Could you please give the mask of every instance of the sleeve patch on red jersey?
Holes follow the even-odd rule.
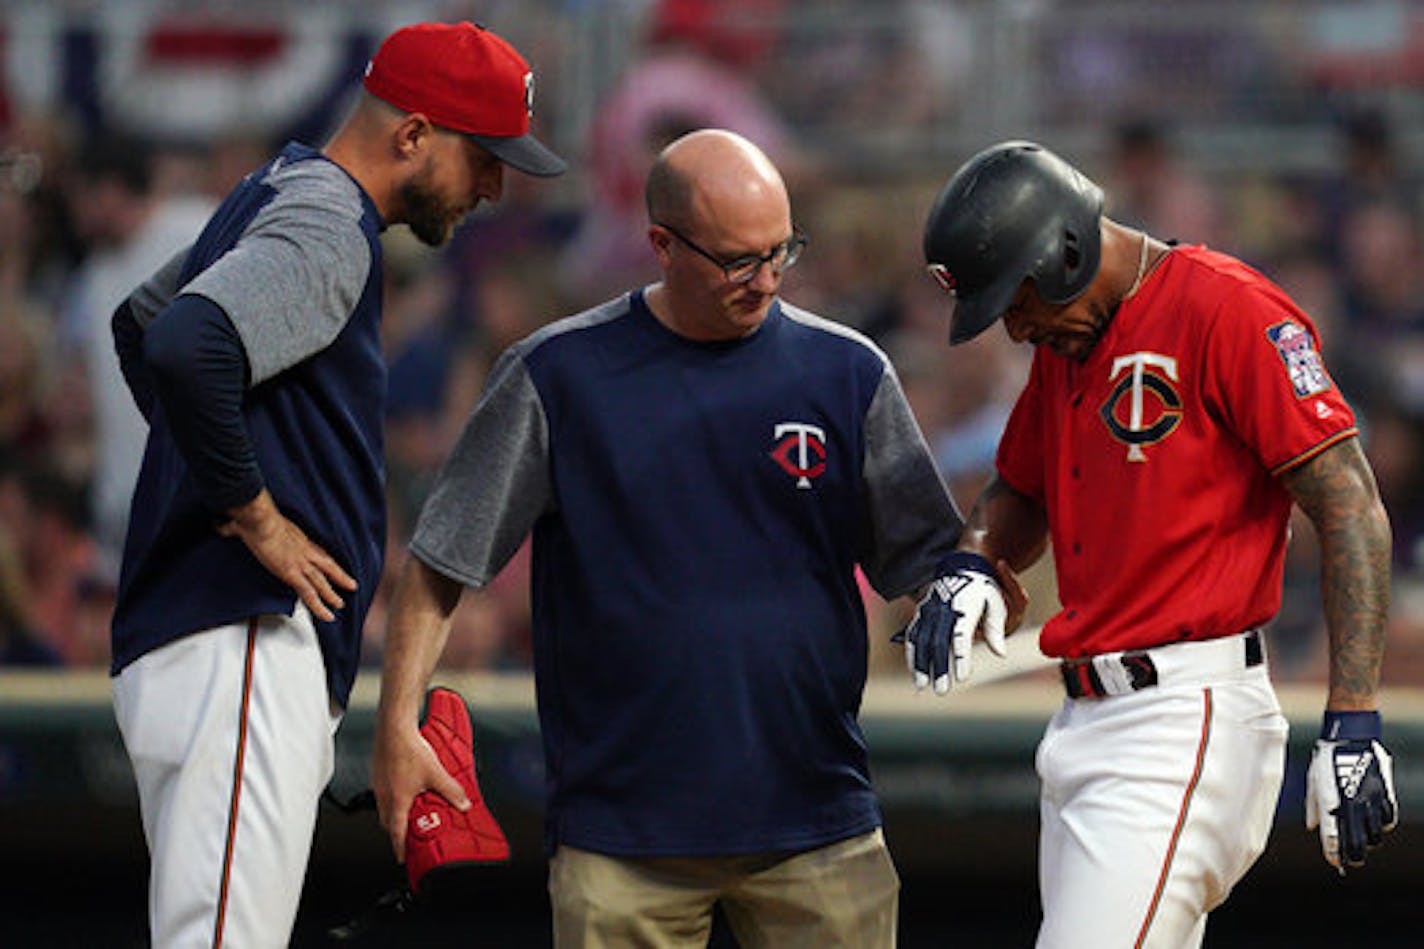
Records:
[[[1266,329],[1266,333],[1282,359],[1297,397],[1303,398],[1321,393],[1331,388],[1332,384],[1309,332],[1297,322],[1288,320]]]

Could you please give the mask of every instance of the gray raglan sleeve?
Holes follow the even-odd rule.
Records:
[[[422,509],[410,547],[412,554],[435,570],[478,589],[494,578],[519,548],[537,519],[555,506],[549,472],[549,432],[543,405],[525,364],[522,347],[517,344],[500,356],[477,406],[440,472]]]
[[[941,477],[925,438],[906,399],[894,369],[888,363],[868,411],[865,426],[864,482],[869,516],[869,549],[860,563],[874,589],[888,599],[909,593],[936,577],[938,565],[954,548],[964,523]]]
[[[371,249],[359,224],[363,206],[353,184],[332,164],[310,160],[285,171],[277,182],[278,194],[258,213],[234,247],[185,286],[182,292],[203,295],[223,309],[242,340],[250,370],[250,385],[254,386],[299,363],[330,345],[342,331],[365,287],[372,264]]]
[[[145,328],[173,300],[179,289],[179,279],[190,248],[185,248],[176,254],[135,290],[127,300],[131,316],[140,328]]]

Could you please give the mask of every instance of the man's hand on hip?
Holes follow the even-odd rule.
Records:
[[[335,619],[334,610],[344,607],[344,601],[337,588],[350,592],[357,590],[357,583],[328,552],[308,538],[298,526],[279,511],[268,491],[264,488],[253,500],[228,511],[230,519],[218,527],[221,536],[239,538],[267,570],[294,590],[315,617],[329,622]]]

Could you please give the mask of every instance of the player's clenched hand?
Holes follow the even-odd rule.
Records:
[[[998,587],[1006,602],[1007,615],[1004,625],[1005,635],[1014,633],[1020,626],[1026,614],[1029,600],[1028,595],[1011,566],[1004,559],[998,559],[995,565],[997,569],[995,577]]]
[[[445,769],[434,750],[421,734],[414,719],[395,725],[382,716],[377,726],[372,761],[372,784],[381,823],[391,841],[396,862],[405,862],[407,825],[411,807],[418,794],[432,788],[462,811],[472,805],[461,783]]]
[[[1318,828],[1325,860],[1340,871],[1364,866],[1366,852],[1382,843],[1383,835],[1398,824],[1398,808],[1392,772],[1392,758],[1379,741],[1380,725],[1378,713],[1327,713],[1322,737],[1316,741],[1307,775],[1305,815],[1307,829]]]
[[[953,683],[967,681],[971,672],[971,650],[976,632],[981,634],[991,651],[1000,656],[1005,655],[1005,635],[1023,616],[1022,590],[1014,580],[1011,587],[1012,614],[997,581],[994,568],[982,555],[958,550],[945,560],[944,574],[935,580],[918,605],[915,617],[903,633],[907,662],[917,689],[933,684],[934,692],[946,694]]]
[[[230,519],[217,528],[221,535],[240,539],[267,570],[295,591],[314,616],[327,622],[335,618],[334,610],[344,607],[344,601],[337,588],[354,591],[358,584],[324,549],[309,539],[301,529],[278,510],[266,489],[248,503],[229,511]]]

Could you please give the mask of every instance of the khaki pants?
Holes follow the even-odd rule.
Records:
[[[899,879],[879,828],[871,833],[807,852],[700,858],[620,858],[562,846],[551,859],[549,885],[553,911],[554,945],[560,949],[624,949],[628,947],[705,947],[711,933],[714,905],[720,903],[729,926],[742,949],[804,947],[809,948],[884,949],[895,946]]]

